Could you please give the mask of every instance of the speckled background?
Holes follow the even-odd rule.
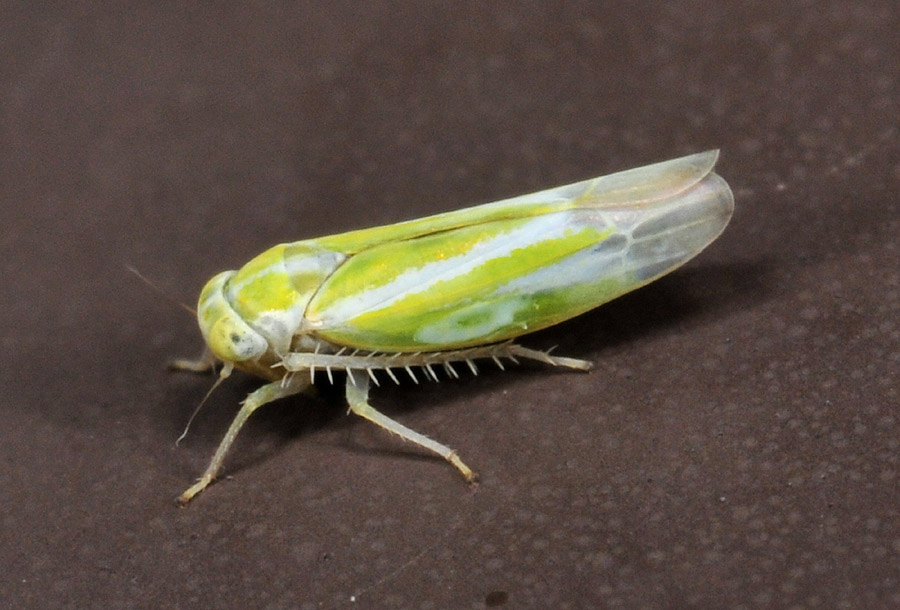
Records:
[[[6,6],[0,28],[0,267],[0,435],[2,502],[0,605],[10,608],[887,608],[900,606],[900,263],[899,15],[893,2],[682,2],[451,3],[266,2],[229,9],[197,2]],[[381,389],[372,396],[377,408],[457,449],[483,478],[473,491],[447,466],[344,414],[340,391],[286,401],[258,413],[240,439],[222,480],[182,511],[171,500],[202,470],[253,379],[238,376],[216,392],[179,449],[173,442],[213,380],[165,371],[168,358],[199,354],[200,334],[176,301],[192,303],[205,279],[275,243],[408,218],[526,192],[713,147],[724,150],[718,170],[733,186],[738,207],[722,238],[683,270],[607,306],[524,341],[599,364],[589,375],[529,366],[441,384]],[[128,263],[159,284],[169,301],[126,271]]]

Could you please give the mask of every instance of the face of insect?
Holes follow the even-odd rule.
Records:
[[[234,275],[235,271],[226,271],[215,276],[206,284],[201,294],[198,305],[198,322],[207,344],[215,356],[224,362],[239,363],[259,358],[268,350],[268,341],[248,325],[232,307],[225,296],[223,288],[228,280]]]

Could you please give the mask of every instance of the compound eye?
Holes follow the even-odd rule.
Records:
[[[268,347],[267,343],[264,338],[242,321],[233,316],[226,315],[219,319],[214,325],[208,339],[211,350],[221,359],[228,362],[241,362],[257,358],[265,353]]]

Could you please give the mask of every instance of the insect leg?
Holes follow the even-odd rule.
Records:
[[[515,361],[515,356],[519,356],[524,358],[542,362],[555,366],[559,366],[581,370],[589,370],[593,367],[593,363],[585,360],[565,357],[552,356],[547,352],[528,348],[515,344],[510,344],[509,349],[508,356]]]
[[[406,427],[381,413],[368,404],[369,378],[363,377],[361,382],[357,381],[355,385],[348,380],[346,386],[346,395],[350,410],[356,414],[388,431],[439,455],[451,463],[463,476],[470,483],[477,481],[477,475],[466,465],[462,462],[454,450]]]
[[[243,425],[254,411],[267,403],[301,392],[310,385],[305,376],[293,376],[286,382],[279,380],[266,384],[248,395],[221,442],[207,468],[198,481],[179,496],[176,501],[179,505],[184,506],[197,494],[206,488],[215,478],[220,470],[225,457]]]
[[[209,373],[215,371],[216,360],[209,348],[205,347],[200,357],[196,359],[177,359],[170,362],[168,366],[173,370],[185,371],[197,373]]]

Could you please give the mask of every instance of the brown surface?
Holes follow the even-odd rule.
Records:
[[[193,7],[4,10],[1,41],[3,127],[0,160],[2,283],[2,547],[0,592],[9,608],[331,608],[424,608],[882,608],[900,605],[900,427],[897,414],[900,360],[900,157],[897,11],[891,2],[807,2],[753,10],[746,3],[681,2],[600,8],[600,3],[465,4],[465,9],[393,8],[387,3],[270,3],[229,12]],[[339,391],[273,406],[250,423],[221,481],[182,511],[171,500],[201,471],[252,379],[234,379],[215,394],[178,450],[172,443],[212,380],[165,371],[167,358],[200,352],[193,320],[124,270],[130,262],[181,300],[192,302],[204,279],[274,243],[423,215],[715,147],[724,149],[719,169],[736,190],[736,217],[720,241],[685,269],[633,295],[524,342],[599,362],[592,374],[569,374],[531,366],[450,383],[376,390],[375,405],[458,449],[483,477],[480,488],[468,490],[453,470],[344,415]]]

